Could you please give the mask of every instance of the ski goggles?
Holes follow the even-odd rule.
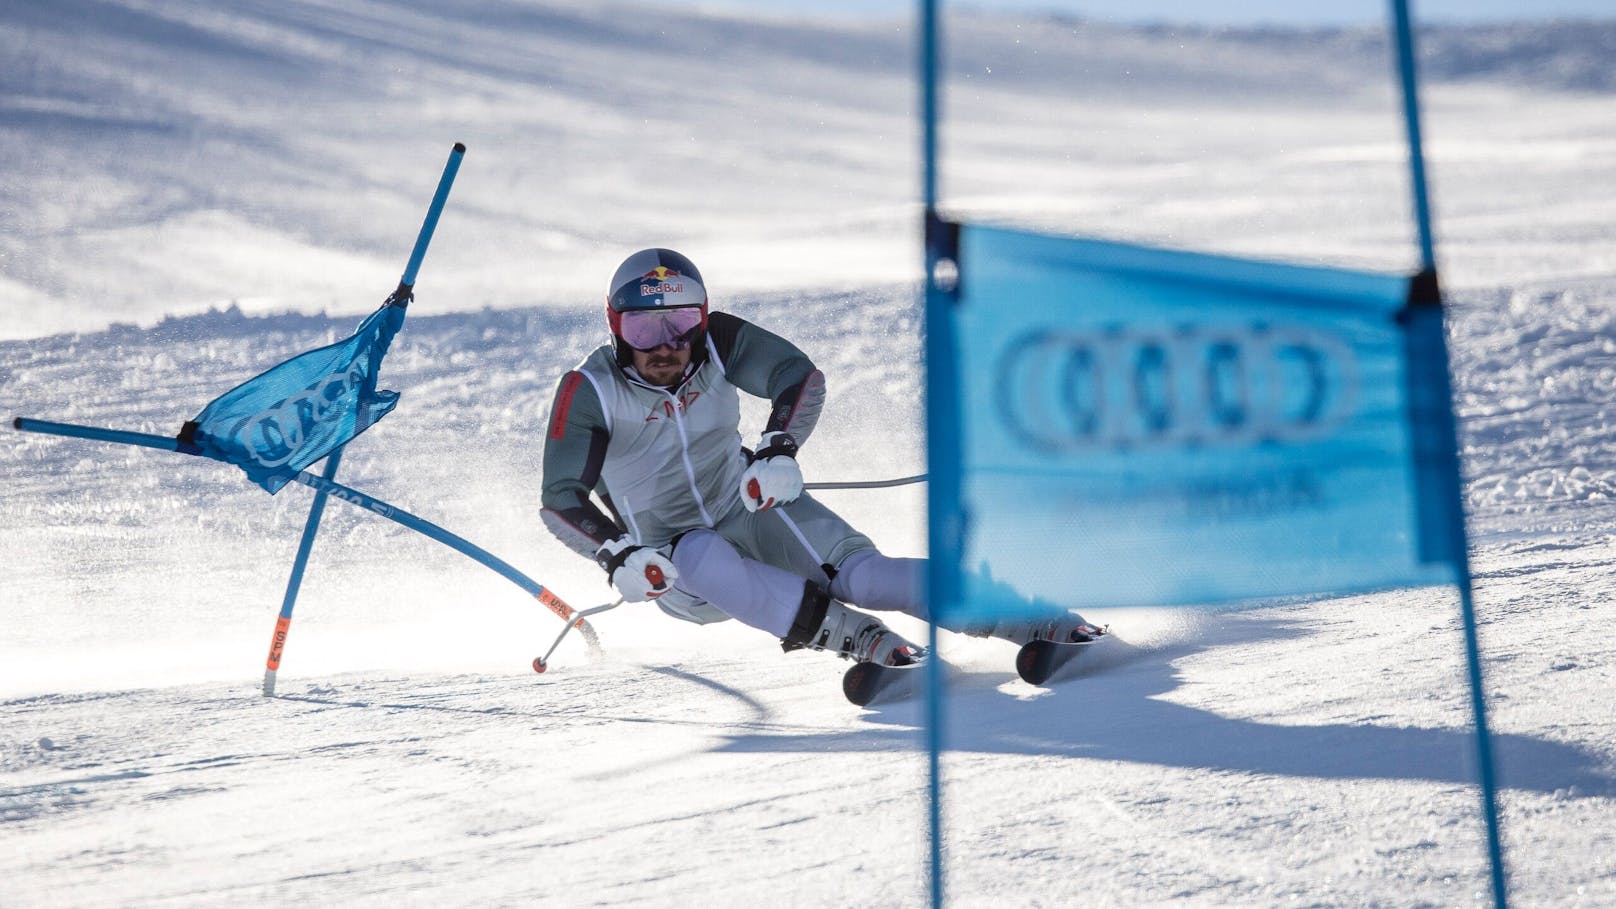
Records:
[[[632,310],[619,315],[619,334],[626,344],[635,349],[647,351],[666,344],[679,351],[689,347],[702,326],[704,319],[701,307],[682,307],[667,309]]]

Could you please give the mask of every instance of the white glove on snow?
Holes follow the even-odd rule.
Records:
[[[803,492],[803,481],[800,468],[795,459],[797,444],[789,434],[782,432],[768,432],[761,438],[753,460],[741,477],[741,494],[745,506],[751,513],[794,501]]]
[[[672,589],[672,584],[678,577],[678,572],[671,560],[655,549],[635,544],[626,536],[606,543],[597,551],[596,560],[608,574],[613,585],[625,601],[642,602],[656,598]]]

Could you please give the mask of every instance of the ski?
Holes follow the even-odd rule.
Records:
[[[843,692],[850,703],[862,707],[905,700],[923,691],[926,661],[922,660],[894,667],[872,662],[855,663],[843,675]],[[1041,686],[1069,677],[1075,670],[1084,651],[1108,633],[1109,629],[1083,624],[1074,635],[1085,639],[1073,641],[1034,640],[1020,647],[1015,662],[1018,675],[1029,684]],[[944,672],[953,672],[945,663]]]
[[[911,697],[922,689],[925,671],[925,661],[896,666],[887,666],[872,662],[856,663],[847,670],[843,679],[843,693],[851,703],[861,707],[901,700]]]
[[[1023,645],[1018,652],[1015,663],[1018,675],[1025,681],[1036,686],[1042,686],[1054,680],[1067,677],[1074,671],[1082,654],[1104,634],[1104,630],[1096,628],[1094,634],[1086,640],[1067,642],[1036,640]]]

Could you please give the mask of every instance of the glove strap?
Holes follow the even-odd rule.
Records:
[[[636,550],[643,547],[630,544],[615,552],[606,552],[603,547],[602,551],[597,554],[596,561],[606,572],[610,577],[625,563],[627,558]]]
[[[754,454],[754,460],[763,460],[771,457],[782,456],[795,458],[798,452],[798,445],[796,441],[790,434],[783,432],[774,432],[765,435],[763,440],[765,444]]]

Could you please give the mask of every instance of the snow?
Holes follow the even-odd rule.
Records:
[[[644,244],[674,245],[700,262],[722,306],[799,340],[830,376],[831,403],[802,460],[810,481],[901,476],[923,471],[911,23],[687,13],[541,2],[202,3],[185,0],[66,1],[0,10],[0,151],[9,162],[0,190],[0,411],[170,435],[211,398],[283,357],[344,335],[391,290],[451,142],[470,149],[382,379],[401,407],[348,449],[340,478],[484,545],[582,608],[611,599],[598,569],[561,548],[536,521],[541,432],[555,380],[602,339],[597,295],[620,256]],[[858,711],[836,694],[842,665],[736,626],[684,626],[642,605],[597,617],[606,662],[594,666],[573,638],[542,677],[527,670],[560,623],[505,581],[431,541],[333,501],[293,621],[276,699],[259,696],[262,663],[310,495],[299,487],[268,497],[229,467],[147,450],[13,433],[1,451],[0,904],[71,906],[247,903],[514,905],[924,905],[926,766],[919,704]],[[1486,902],[1486,876],[1455,593],[1435,588],[1210,613],[1132,609],[1093,614],[1116,632],[1080,677],[1046,692],[1015,680],[1007,643],[951,639],[944,808],[952,905],[1467,905]],[[1616,545],[1616,200],[1616,101],[1603,60],[1616,26],[1596,21],[1428,29],[1426,124],[1466,468],[1476,586],[1512,888],[1519,905],[1616,905],[1616,648],[1610,618]],[[943,198],[956,214],[1241,254],[1401,271],[1414,264],[1400,121],[1383,46],[1373,30],[1212,30],[967,14],[951,17]],[[891,554],[924,552],[922,489],[823,493]]]

